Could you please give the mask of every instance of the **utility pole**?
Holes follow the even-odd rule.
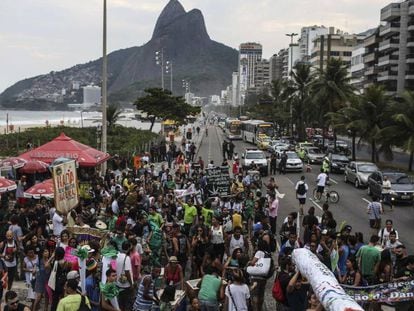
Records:
[[[101,98],[102,104],[102,135],[101,148],[102,152],[107,153],[107,49],[106,45],[107,29],[107,1],[103,0],[103,56],[102,61],[103,59],[102,70],[102,100]],[[106,172],[106,166],[107,168],[106,162],[103,162],[102,167],[102,172],[103,176]]]
[[[155,56],[156,64],[160,66],[161,68],[161,84],[163,91],[164,89],[164,52],[162,47],[161,51],[157,51],[155,52]]]
[[[290,80],[292,80],[293,70],[293,38],[299,34],[296,33],[289,33],[291,34],[286,34],[286,36],[290,37],[291,41],[289,46],[290,52],[290,72],[288,73],[290,77]],[[293,107],[291,102],[290,105],[290,110],[291,128],[291,134],[293,137]]]

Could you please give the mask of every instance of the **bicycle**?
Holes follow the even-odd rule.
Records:
[[[340,197],[338,192],[337,191],[328,189],[325,187],[320,199],[322,201],[326,202],[335,203],[339,202]],[[317,189],[316,187],[313,191],[313,196],[314,200],[318,200],[317,193]]]

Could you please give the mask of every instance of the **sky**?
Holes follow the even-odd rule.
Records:
[[[102,55],[102,0],[0,0],[0,92],[20,80],[52,71],[57,71],[98,58]],[[380,25],[380,9],[388,4],[391,0],[180,0],[186,11],[197,8],[202,11],[210,37],[214,40],[235,48],[242,42],[260,42],[263,46],[263,57],[267,58],[288,46],[290,39],[284,34],[294,32],[299,34],[301,27],[315,25],[333,26],[349,33],[358,33]],[[133,46],[141,46],[150,40],[158,15],[169,0],[107,0],[108,30],[108,52]]]

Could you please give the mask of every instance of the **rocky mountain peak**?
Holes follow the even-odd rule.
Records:
[[[184,8],[178,0],[170,0],[166,6],[164,8],[158,18],[155,26],[152,38],[156,38],[160,36],[160,35],[163,31],[168,25],[179,17],[185,14],[186,14],[186,12]]]

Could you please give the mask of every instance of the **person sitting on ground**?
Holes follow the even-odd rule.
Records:
[[[12,310],[23,311],[30,311],[30,308],[27,306],[19,302],[18,296],[16,292],[12,290],[11,290],[6,293],[5,298],[6,305],[5,305],[3,310],[6,311]]]

